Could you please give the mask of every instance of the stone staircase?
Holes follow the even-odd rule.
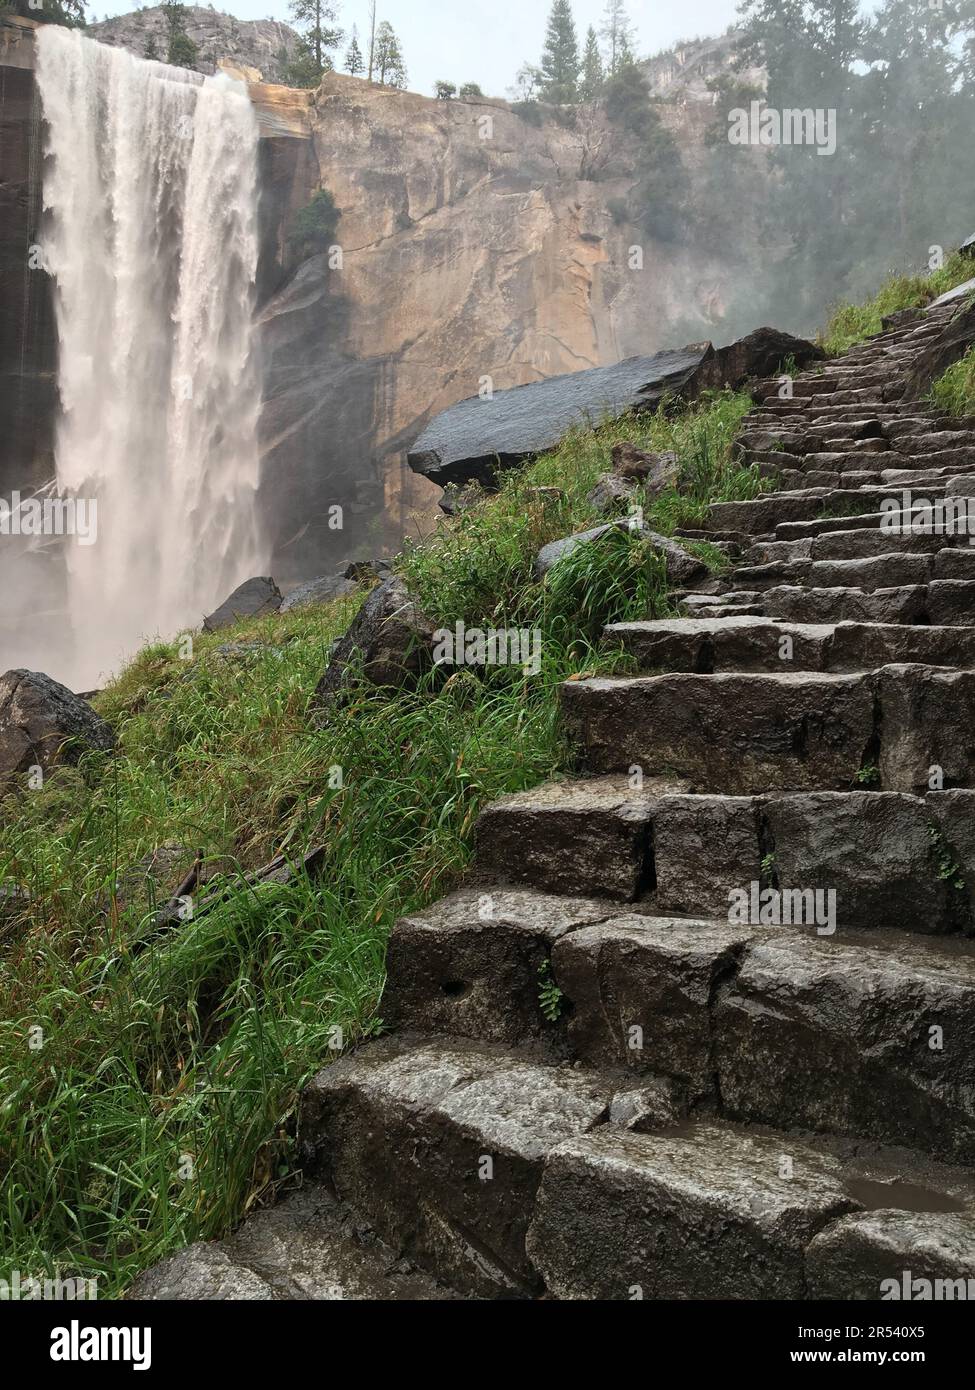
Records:
[[[421,1297],[600,1299],[880,1299],[883,1279],[975,1279],[975,561],[966,536],[900,535],[880,528],[882,504],[907,486],[931,498],[958,495],[975,468],[975,421],[952,420],[901,399],[905,375],[955,307],[947,306],[875,338],[824,369],[799,375],[787,401],[772,382],[742,428],[741,454],[785,485],[752,501],[714,505],[707,532],[732,547],[737,567],[684,601],[685,618],[614,625],[605,640],[630,652],[639,675],[567,682],[562,710],[579,750],[578,776],[499,800],[480,815],[475,870],[465,888],[394,928],[382,1014],[392,1034],[326,1067],[305,1090],[299,1129],[308,1179],[364,1221],[390,1267],[421,1283]]]

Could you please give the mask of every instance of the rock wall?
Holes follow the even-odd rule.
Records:
[[[186,9],[185,31],[198,50],[196,69],[207,74],[215,72],[222,58],[238,66],[256,69],[268,81],[281,81],[286,63],[295,55],[299,36],[288,24],[275,20],[243,21],[208,7],[189,5]],[[87,33],[99,42],[124,48],[141,57],[149,36],[154,39],[160,58],[164,60],[167,49],[167,30],[165,14],[161,6],[146,8],[89,25]]]
[[[329,189],[342,213],[336,237],[343,264],[331,269],[326,254],[307,262],[264,301],[262,315],[268,389],[264,425],[266,511],[275,529],[277,576],[286,580],[430,526],[439,492],[405,467],[405,448],[434,414],[491,383],[497,390],[671,346],[675,322],[691,338],[710,337],[721,317],[735,270],[726,255],[703,256],[680,241],[656,245],[609,212],[632,187],[633,173],[611,155],[612,138],[597,120],[569,130],[553,120],[534,126],[497,101],[441,102],[331,73],[313,94],[251,88],[263,119],[279,120],[290,99],[293,136],[304,123],[314,157],[301,160],[287,198],[290,209],[307,203],[317,188]],[[707,112],[664,107],[665,123],[700,148]],[[348,498],[344,532],[326,531],[325,507]]]
[[[31,246],[35,244],[41,209],[39,111],[33,76],[32,23],[12,16],[0,20],[0,495],[7,495],[11,488],[39,485],[53,476],[53,424],[56,399],[56,335],[49,281],[41,267],[31,268]]]

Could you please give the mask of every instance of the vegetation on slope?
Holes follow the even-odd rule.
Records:
[[[540,545],[598,520],[584,500],[618,437],[680,453],[687,492],[665,496],[647,514],[662,531],[700,519],[708,498],[754,496],[759,481],[731,460],[730,440],[749,399],[724,393],[673,421],[661,415],[575,436],[400,560],[432,618],[489,626],[539,626],[544,641],[541,673],[495,667],[480,678],[463,669],[414,693],[365,691],[316,730],[307,711],[332,639],[347,627],[360,598],[241,624],[229,633],[195,636],[189,660],[178,641],[150,645],[95,701],[119,733],[115,755],[91,755],[0,807],[0,885],[28,887],[30,907],[0,906],[0,1165],[7,1176],[0,1234],[5,1265],[36,1275],[97,1275],[102,1298],[120,1290],[141,1268],[192,1239],[218,1235],[290,1179],[293,1105],[302,1084],[339,1041],[346,1046],[379,1027],[385,939],[395,918],[448,892],[469,862],[473,823],[485,802],[544,780],[566,762],[555,706],[558,683],[599,659],[594,647],[603,621],[668,610],[663,575],[638,537],[625,532],[556,566],[543,586],[531,582],[531,562]],[[163,930],[153,926],[153,903],[127,887],[131,865],[167,843],[198,850],[235,890],[217,907]],[[320,876],[249,887],[242,876],[281,851],[296,860],[319,844],[325,848]],[[562,498],[530,490],[555,485]]]
[[[971,349],[960,359],[951,365],[933,385],[931,393],[934,403],[948,414],[962,416],[975,415],[975,349]]]
[[[888,278],[874,297],[862,303],[842,305],[834,311],[819,341],[830,355],[838,355],[847,351],[854,345],[881,331],[883,318],[900,310],[911,308],[922,308],[943,294],[975,276],[975,265],[971,258],[956,252],[947,258],[941,268],[924,275],[895,275]]]

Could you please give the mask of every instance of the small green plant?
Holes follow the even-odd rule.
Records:
[[[868,786],[877,784],[880,780],[880,771],[877,765],[872,763],[866,763],[858,769],[853,780],[859,785]]]
[[[774,870],[776,861],[774,852],[769,852],[763,856],[760,862],[760,868],[762,875],[771,876]]]
[[[561,1015],[564,997],[562,992],[551,977],[551,961],[547,958],[538,966],[539,986],[538,997],[541,1010],[546,1020],[551,1023],[557,1022]]]
[[[289,241],[289,247],[295,259],[302,260],[325,251],[333,242],[341,214],[331,193],[325,188],[316,192],[307,206],[299,211],[295,218]]]
[[[954,858],[939,828],[933,825],[928,825],[928,833],[935,851],[938,867],[938,879],[947,882],[953,889],[961,891],[966,887],[960,866]]]

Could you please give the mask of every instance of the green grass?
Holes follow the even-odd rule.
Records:
[[[859,305],[842,305],[834,311],[819,341],[829,355],[839,355],[863,340],[882,331],[882,318],[905,308],[921,308],[955,286],[975,277],[975,264],[972,259],[956,252],[950,255],[941,269],[922,275],[896,275],[889,278],[873,298]]]
[[[975,415],[975,349],[970,349],[963,357],[949,367],[933,385],[931,391],[932,402],[947,414],[960,416]]]
[[[661,567],[638,536],[623,531],[555,567],[541,586],[531,581],[531,563],[541,543],[598,520],[584,500],[617,437],[679,452],[685,492],[666,494],[646,514],[662,530],[701,520],[708,499],[756,495],[758,478],[732,461],[729,442],[749,400],[725,392],[680,417],[655,416],[572,436],[554,453],[506,479],[499,494],[404,552],[399,565],[432,618],[486,626],[538,626],[544,640],[541,672],[492,667],[481,678],[463,669],[412,692],[361,691],[317,729],[308,708],[333,638],[347,627],[361,598],[240,624],[230,633],[198,637],[190,660],[171,642],[148,646],[95,701],[119,735],[115,755],[92,754],[0,806],[0,882],[30,888],[30,907],[0,920],[0,1166],[5,1174],[0,1222],[0,1273],[98,1275],[100,1297],[118,1294],[138,1271],[190,1240],[220,1235],[293,1178],[295,1103],[304,1081],[336,1050],[380,1029],[385,939],[395,918],[435,900],[458,882],[470,860],[473,827],[480,808],[501,794],[538,784],[566,764],[555,693],[564,678],[615,659],[595,649],[603,622],[670,611]],[[163,844],[202,852],[215,880],[233,889],[217,907],[163,931],[153,929],[153,891],[130,883],[130,867]],[[281,851],[296,859],[318,844],[326,848],[320,876],[252,889],[243,876]],[[229,640],[265,644],[256,651],[227,660],[216,649]],[[562,488],[561,500],[545,501],[531,487]],[[716,566],[724,557],[704,542],[700,548]]]

